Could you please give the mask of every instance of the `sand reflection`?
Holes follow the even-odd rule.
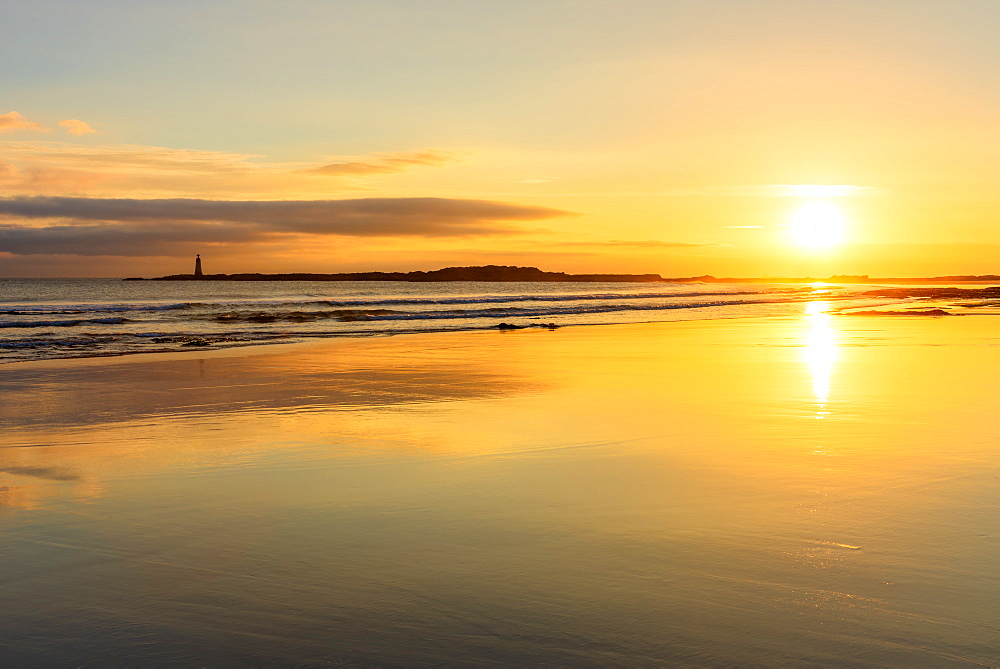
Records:
[[[0,511],[33,509],[60,502],[74,503],[98,497],[106,480],[214,470],[223,466],[259,467],[281,451],[308,452],[302,458],[368,457],[374,452],[434,453],[456,449],[469,451],[490,440],[477,436],[472,426],[484,424],[483,416],[472,417],[465,429],[412,418],[438,403],[470,402],[472,414],[481,403],[539,390],[541,384],[497,363],[475,336],[456,342],[432,336],[371,341],[353,340],[327,345],[221,354],[200,359],[189,356],[72,361],[12,366],[0,382],[0,391],[19,401],[0,403],[0,420],[5,437],[0,444]]]
[[[838,355],[838,337],[832,316],[828,313],[831,303],[824,301],[811,301],[804,306],[808,327],[805,336],[803,358],[811,373],[813,382],[813,393],[817,407],[816,418],[821,419],[829,415],[828,406],[830,398],[831,382]]]
[[[452,357],[460,347],[436,348],[434,338],[423,346],[399,339],[373,341],[351,340],[333,345],[228,353],[200,359],[187,356],[160,359],[126,358],[105,360],[55,361],[51,364],[24,365],[5,369],[0,391],[19,398],[18,402],[0,403],[0,420],[6,429],[71,428],[124,423],[137,420],[211,417],[216,420],[236,414],[258,415],[301,411],[396,406],[451,400],[495,397],[532,390],[535,383],[498,367],[493,361],[464,356],[462,365],[455,365]],[[37,436],[32,443],[19,444],[13,441],[3,445],[37,445]]]
[[[996,504],[997,423],[993,420],[1000,352],[992,319],[835,318],[818,302],[801,317],[405,337],[161,362],[123,361],[11,366],[0,384],[13,400],[0,407],[6,448],[0,448],[0,592],[7,664],[63,666],[98,657],[111,664],[231,665],[374,664],[728,665],[995,665],[998,582],[994,574],[1000,525]],[[834,412],[825,420],[812,420],[817,409]]]

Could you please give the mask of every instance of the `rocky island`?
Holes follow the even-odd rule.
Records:
[[[487,265],[488,266],[449,267],[431,271],[335,273],[291,273],[273,274],[251,273],[229,274],[180,274],[157,277],[150,280],[169,281],[393,281],[416,282],[449,282],[460,281],[483,282],[662,282],[667,280],[658,274],[569,274],[562,272],[547,272],[534,267],[503,266]]]

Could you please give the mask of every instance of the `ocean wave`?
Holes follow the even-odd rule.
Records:
[[[93,324],[98,325],[114,325],[129,322],[129,319],[118,317],[110,318],[79,319],[55,321],[0,321],[0,328],[29,328],[52,327],[70,327]]]
[[[133,304],[102,304],[98,303],[76,304],[14,304],[0,305],[0,315],[15,316],[65,315],[79,315],[103,313],[162,312],[189,310],[216,312],[220,310],[300,308],[312,306],[367,309],[383,307],[416,306],[450,306],[495,304],[614,301],[679,300],[718,296],[763,295],[795,295],[809,289],[795,289],[774,290],[732,290],[689,292],[625,293],[535,294],[428,297],[408,297],[329,299],[279,300],[251,300]]]
[[[49,315],[66,315],[100,313],[135,312],[148,311],[167,311],[191,308],[194,303],[176,303],[174,304],[139,304],[133,305],[111,304],[61,305],[7,305],[0,308],[0,315],[22,315],[26,316]]]
[[[358,317],[357,320],[377,321],[382,320],[421,320],[502,317],[506,318],[598,314],[628,311],[656,311],[730,306],[767,303],[772,300],[721,300],[719,301],[679,304],[618,304],[566,307],[525,308],[511,307],[497,307],[482,309],[376,314],[365,317]]]
[[[548,316],[598,314],[628,311],[654,311],[773,303],[787,300],[760,299],[756,300],[721,300],[690,303],[622,304],[529,307],[509,307],[499,306],[476,309],[464,309],[409,311],[382,309],[344,309],[309,311],[231,311],[206,317],[219,322],[230,323],[266,323],[281,322],[302,323],[323,320],[335,320],[345,322],[368,321],[390,321],[456,319],[535,317]]]
[[[240,312],[231,311],[211,316],[214,321],[225,322],[271,323],[279,321],[300,323],[326,319],[333,319],[345,322],[364,320],[372,320],[379,316],[390,314],[399,314],[403,312],[382,309],[366,310],[345,310],[316,311],[309,311],[263,312],[258,311]]]
[[[502,287],[488,287],[490,294],[471,294],[456,286],[412,294],[396,285],[339,294],[335,291],[283,292],[288,286],[227,286],[224,295],[198,283],[179,287],[149,285],[137,293],[134,287],[94,280],[92,293],[80,291],[76,282],[60,295],[46,283],[39,284],[40,302],[10,297],[0,308],[0,363],[63,357],[85,357],[168,351],[188,351],[203,347],[223,348],[328,337],[364,337],[408,333],[560,326],[798,313],[804,300],[858,300],[857,288],[818,293],[810,287],[751,285],[627,287],[593,286],[572,294],[559,288],[522,286],[505,294]]]
[[[713,296],[744,295],[770,293],[771,291],[740,290],[736,291],[687,292],[663,293],[602,293],[580,294],[539,294],[468,296],[433,298],[358,299],[350,300],[326,300],[311,302],[335,307],[344,306],[372,306],[385,305],[389,306],[430,305],[497,304],[524,302],[562,302],[612,300],[637,300],[691,298]]]

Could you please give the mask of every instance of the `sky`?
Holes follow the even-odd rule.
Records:
[[[198,252],[208,273],[402,271],[485,264],[536,266],[549,271],[655,273],[668,277],[1000,274],[1000,52],[995,48],[1000,5],[996,0],[318,0],[66,0],[0,1],[0,277],[152,276],[191,271]],[[803,238],[802,225],[820,232]]]

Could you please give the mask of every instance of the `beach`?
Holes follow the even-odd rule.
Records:
[[[407,334],[232,349],[9,363],[1,371],[3,442],[0,455],[0,655],[9,665],[569,665],[573,666],[722,665],[988,666],[1000,663],[997,558],[1000,553],[1000,427],[995,420],[1000,350],[993,317],[850,316],[806,309],[805,315],[559,328]]]

